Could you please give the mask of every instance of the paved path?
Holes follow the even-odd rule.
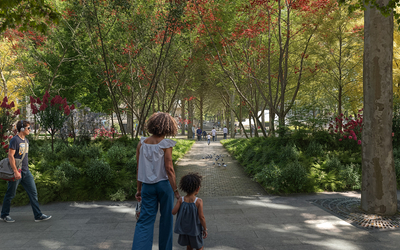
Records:
[[[177,171],[179,177],[187,171],[197,171],[205,176],[202,190],[199,196],[203,198],[205,215],[210,236],[205,240],[205,249],[242,250],[260,249],[265,250],[319,249],[330,250],[399,249],[400,241],[400,230],[373,233],[355,227],[311,204],[308,200],[321,198],[360,197],[358,192],[334,193],[326,193],[306,195],[274,196],[263,193],[259,186],[244,175],[235,164],[228,163],[228,168],[224,170],[210,166],[209,162],[200,158],[204,151],[225,152],[220,143],[209,147],[197,141],[190,153],[180,161]],[[18,221],[14,223],[0,223],[0,250],[16,250],[35,249],[39,250],[56,249],[82,250],[87,249],[108,249],[127,250],[131,248],[135,225],[134,208],[136,201],[127,202],[70,202],[49,204],[41,206],[44,213],[54,215],[51,220],[38,223],[34,222],[30,206],[12,207],[11,216]],[[157,250],[158,218],[155,225],[154,245],[153,249]],[[174,235],[174,250],[185,249],[177,244],[177,236]]]
[[[203,176],[202,186],[198,195],[200,197],[216,197],[239,196],[265,195],[267,194],[259,184],[251,180],[245,173],[243,169],[234,158],[230,156],[226,150],[222,146],[220,142],[211,142],[209,146],[206,141],[201,141],[195,143],[191,149],[182,160],[180,160],[176,169],[178,183],[182,176],[190,172],[197,172]],[[217,162],[215,159],[216,155],[223,155]],[[222,163],[224,162],[228,167],[218,166],[218,163]],[[212,155],[213,159],[203,159],[208,155]]]

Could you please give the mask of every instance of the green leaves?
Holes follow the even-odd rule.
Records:
[[[48,29],[48,25],[53,24],[57,24],[60,18],[60,14],[57,11],[53,5],[44,0],[27,1],[17,0],[4,0],[0,2],[0,33],[4,32],[7,28],[13,29],[17,29],[21,31],[25,31],[29,29],[36,30],[42,32],[46,32]]]

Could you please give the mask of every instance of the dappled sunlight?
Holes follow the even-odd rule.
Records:
[[[336,249],[341,248],[339,249],[354,250],[361,250],[365,248],[356,245],[351,241],[342,240],[338,239],[325,239],[321,241],[307,241],[307,244],[323,247],[323,249]]]
[[[281,204],[271,203],[266,203],[265,202],[264,207],[275,209],[282,210],[299,210],[299,208],[297,207]]]

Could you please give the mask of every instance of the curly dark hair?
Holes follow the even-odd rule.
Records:
[[[180,189],[187,193],[189,195],[195,192],[201,185],[202,176],[201,176],[197,173],[188,173],[188,174],[182,177],[179,185]]]
[[[155,113],[148,119],[147,124],[147,129],[151,134],[161,136],[173,136],[177,134],[177,130],[178,130],[177,124],[175,120],[169,113],[168,113],[159,112]]]

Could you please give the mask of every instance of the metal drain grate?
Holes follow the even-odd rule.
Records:
[[[398,201],[398,210],[399,212],[392,216],[382,216],[374,214],[368,214],[361,210],[361,199],[357,198],[335,198],[333,199],[324,199],[308,200],[313,204],[325,210],[355,226],[368,230],[381,230],[396,229],[400,229],[400,204]]]

